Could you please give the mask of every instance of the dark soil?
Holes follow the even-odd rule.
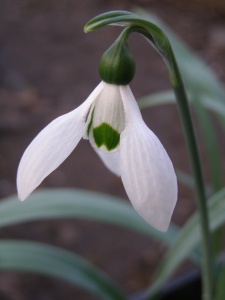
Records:
[[[35,135],[54,118],[73,109],[85,100],[100,80],[98,73],[98,64],[102,53],[112,44],[122,28],[110,27],[86,34],[83,31],[83,26],[89,19],[105,11],[122,9],[131,10],[134,5],[139,5],[159,16],[211,66],[220,78],[225,81],[224,61],[225,43],[225,24],[223,11],[215,9],[211,6],[201,5],[201,1],[194,2],[181,0],[123,1],[84,0],[80,1],[64,0],[1,0],[0,5],[1,16],[0,59],[0,198],[16,193],[15,179],[17,167],[22,153]],[[106,272],[128,293],[135,293],[149,284],[153,273],[167,247],[130,231],[99,223],[89,221],[61,220],[53,221],[33,222],[1,229],[0,234],[2,239],[23,239],[39,241],[59,246],[79,254]],[[68,159],[43,182],[42,187],[74,187],[112,194],[128,200],[120,180],[106,170],[86,140],[82,141]],[[68,283],[38,275],[26,274],[11,271],[0,273],[0,299],[28,300],[96,299],[95,297]],[[188,160],[177,110],[174,106],[167,106],[149,109],[143,112],[146,122],[161,140],[174,163],[175,168],[190,172]],[[134,35],[131,39],[131,48],[136,58],[137,72],[131,86],[136,98],[158,91],[170,88],[167,72],[160,58],[141,37]],[[172,220],[181,226],[195,209],[193,193],[180,184],[179,191],[179,199]]]

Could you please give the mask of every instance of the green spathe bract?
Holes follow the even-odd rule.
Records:
[[[112,84],[121,85],[125,85],[129,84],[132,80],[135,74],[135,63],[133,58],[129,50],[128,43],[127,45],[126,36],[124,39],[123,33],[103,55],[100,62],[99,67],[99,73],[102,80],[108,83]]]
[[[120,134],[114,129],[111,126],[104,122],[99,126],[93,129],[93,135],[95,142],[98,147],[100,147],[104,145],[109,151],[114,149],[118,146],[120,139]]]

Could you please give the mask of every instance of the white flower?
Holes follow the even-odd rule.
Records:
[[[101,82],[82,105],[74,110],[55,119],[38,134],[25,151],[19,165],[17,179],[18,195],[21,200],[25,200],[37,186],[70,155],[82,137],[89,139],[91,144],[104,163],[112,172],[121,177],[124,187],[133,206],[143,219],[160,231],[167,231],[177,198],[177,181],[173,166],[164,148],[156,136],[146,125],[143,120],[136,101],[128,85],[121,86]]]

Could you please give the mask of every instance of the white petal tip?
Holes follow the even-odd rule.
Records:
[[[28,198],[29,194],[23,194],[19,192],[18,193],[18,199],[22,202],[26,200]]]
[[[158,224],[153,227],[159,231],[166,233],[168,231],[169,225],[170,224]]]
[[[23,180],[23,172],[21,172],[21,169],[19,165],[19,167],[17,177],[17,192],[18,198],[21,202],[27,199],[32,192],[33,192],[36,187],[30,186],[29,183]]]
[[[143,212],[137,211],[137,209],[135,209],[137,212],[146,222],[157,230],[166,233],[168,230],[171,219],[171,217],[169,216],[163,216],[160,212],[160,215],[158,215],[155,213],[154,215],[150,214],[148,215],[146,214],[146,210]]]
[[[163,232],[167,232],[171,221],[172,216],[177,200],[177,183],[175,175],[173,180],[171,182],[171,186],[173,186],[172,190],[168,189],[165,193],[161,193],[156,198],[150,197],[146,198],[144,202],[139,200],[136,204],[134,201],[133,205],[135,209],[138,213],[146,222],[159,231]],[[144,200],[144,198],[141,199]]]

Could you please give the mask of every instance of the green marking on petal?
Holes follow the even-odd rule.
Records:
[[[114,129],[111,126],[104,122],[99,126],[93,129],[93,135],[95,142],[98,147],[100,147],[103,145],[105,145],[108,151],[115,149],[118,145],[120,141],[120,134]]]
[[[87,136],[89,136],[89,134],[93,121],[93,119],[95,107],[94,107],[91,114],[91,118],[87,128]]]

